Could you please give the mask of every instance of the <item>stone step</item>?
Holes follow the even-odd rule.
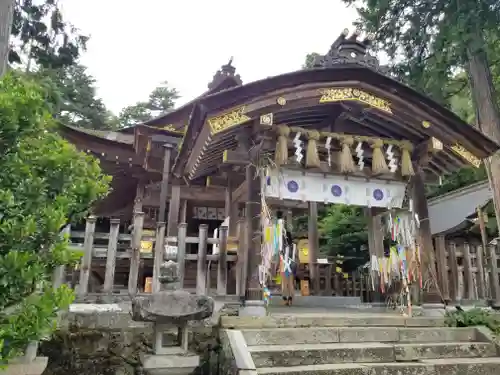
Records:
[[[475,328],[456,328],[440,327],[428,328],[424,327],[420,328],[392,327],[312,327],[310,328],[279,328],[247,329],[242,331],[248,346],[263,345],[302,344],[317,344],[343,342],[345,343],[366,342],[411,342],[415,343],[444,342],[468,342],[477,340]]]
[[[271,345],[249,346],[248,349],[256,367],[271,367],[276,366],[280,367],[309,365],[365,362],[365,363],[402,361],[409,362],[425,359],[492,357],[496,356],[496,348],[494,344],[485,342],[455,343],[451,342],[441,343],[398,343],[394,344],[375,342],[367,342],[363,343],[339,343],[317,344],[281,345]]]
[[[267,367],[257,369],[257,375],[403,375],[459,375],[463,374],[480,375],[498,375],[500,366],[500,358],[497,357],[493,358],[459,358],[443,359],[423,360],[419,362],[409,363],[368,363],[346,364],[329,364],[287,367]]]
[[[378,314],[353,314],[349,317],[333,314],[312,314],[290,315],[279,315],[278,314],[260,317],[246,316],[221,316],[221,327],[231,329],[251,329],[274,328],[311,327],[444,327],[444,317],[415,317],[411,318],[398,315]]]

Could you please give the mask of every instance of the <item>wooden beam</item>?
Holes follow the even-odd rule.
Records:
[[[238,202],[242,200],[243,196],[246,193],[247,189],[247,185],[246,181],[243,181],[234,191],[231,198],[233,202]]]
[[[195,201],[220,202],[224,202],[225,199],[224,194],[225,188],[216,186],[212,187],[186,186],[180,186],[180,200]],[[152,191],[146,195],[144,201],[144,205],[153,207],[158,205],[159,200],[160,192],[156,191]],[[167,194],[167,197],[172,197],[172,188],[170,188]]]
[[[222,164],[225,165],[236,165],[245,166],[249,164],[250,160],[248,152],[240,151],[236,150],[225,150],[224,152],[223,150]]]

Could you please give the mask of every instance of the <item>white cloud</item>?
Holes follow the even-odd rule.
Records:
[[[355,9],[348,8],[339,0],[292,1],[276,0],[255,0],[250,2],[219,0],[206,1],[198,0],[140,0],[63,0],[62,5],[66,19],[84,32],[91,35],[88,50],[81,59],[98,82],[99,93],[109,108],[116,112],[125,106],[147,98],[148,94],[160,81],[167,80],[180,91],[182,98],[179,103],[185,102],[205,91],[216,70],[234,55],[234,65],[245,83],[299,69],[304,61],[305,55],[310,52],[326,52],[330,45],[344,28],[352,28],[352,22],[356,17]]]

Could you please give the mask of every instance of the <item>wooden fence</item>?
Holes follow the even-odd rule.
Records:
[[[155,236],[145,234],[142,228],[143,213],[135,213],[132,234],[119,233],[120,219],[111,219],[109,233],[95,232],[96,219],[92,216],[87,219],[85,232],[70,231],[71,249],[83,252],[82,260],[76,271],[72,270],[73,286],[77,286],[77,298],[83,300],[87,297],[118,294],[125,296],[143,292],[139,274],[145,263],[153,261],[153,291],[158,289],[159,266],[164,259],[178,261],[180,270],[180,284],[182,288],[199,294],[209,294],[221,296],[239,296],[243,293],[242,280],[244,261],[237,253],[243,242],[244,228],[243,222],[239,222],[236,237],[228,238],[228,228],[223,226],[218,229],[218,238],[209,238],[208,225],[200,225],[197,237],[187,236],[187,224],[181,223],[178,228],[178,236],[165,237],[165,224],[159,224]],[[352,272],[347,279],[344,274],[336,272],[336,262],[326,264],[320,263],[314,264],[320,277],[310,285],[310,293],[318,295],[365,296],[367,291],[367,278],[358,272]],[[126,289],[117,287],[115,278],[117,266],[125,267],[128,277]],[[95,285],[91,283],[92,270],[104,268],[104,279],[102,285]],[[55,271],[55,282],[58,286],[68,274],[60,269]],[[300,270],[301,279],[309,279],[308,264]],[[188,244],[196,244],[196,251],[191,253],[186,252]],[[237,249],[235,253],[227,253],[228,243]],[[218,252],[209,251],[214,244],[218,247]]]
[[[223,296],[240,296],[244,291],[242,280],[245,263],[238,250],[244,246],[243,241],[245,232],[243,222],[239,223],[236,237],[228,237],[228,228],[223,226],[219,229],[217,238],[210,238],[207,225],[199,225],[198,237],[187,236],[187,224],[183,223],[178,226],[178,236],[165,237],[165,225],[160,222],[154,236],[143,231],[143,213],[135,213],[132,234],[119,233],[119,219],[111,219],[109,233],[95,233],[96,218],[88,217],[85,232],[71,232],[70,236],[73,249],[83,251],[83,256],[77,272],[73,272],[73,286],[77,285],[77,297],[84,300],[89,294],[110,295],[118,293],[124,295],[134,295],[142,292],[143,281],[139,274],[146,264],[153,264],[152,291],[159,290],[159,268],[164,259],[165,248],[176,251],[166,253],[166,259],[177,260],[181,273],[180,287],[198,294],[207,294]],[[481,246],[464,243],[446,242],[444,246],[444,259],[439,257],[439,251],[436,252],[436,264],[442,297],[449,296],[450,301],[491,299],[498,300],[500,287],[498,271],[491,276],[487,262],[498,262],[499,250],[497,246],[487,249],[488,254],[483,253]],[[372,302],[372,281],[367,269],[347,274],[337,272],[335,260],[327,264],[319,263],[314,264],[318,278],[310,282],[310,294],[328,296],[359,296],[363,302]],[[98,267],[104,271],[104,277],[98,285],[90,284],[92,271]],[[128,279],[121,282],[124,288],[117,288],[115,277],[118,265]],[[309,265],[299,265],[299,279],[309,279]],[[65,275],[64,269],[57,269],[54,277],[56,286],[63,282]],[[227,253],[228,243],[235,249],[235,253]],[[193,252],[185,251],[190,244],[195,244]],[[209,251],[214,244],[218,247],[218,252]],[[447,273],[447,279],[439,276],[443,272]]]
[[[492,300],[497,301],[499,297],[498,293],[500,289],[499,274],[498,269],[499,265],[500,249],[497,245],[488,245],[484,252],[482,245],[463,242],[448,241],[445,245],[445,251],[444,268],[447,275],[447,280],[440,279],[441,293],[445,294],[451,301],[470,300]],[[438,259],[437,264],[438,276],[441,271]],[[447,281],[447,285],[442,284]]]

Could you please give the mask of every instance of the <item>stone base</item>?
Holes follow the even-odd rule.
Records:
[[[246,301],[245,301],[244,305],[240,307],[239,312],[239,316],[249,316],[262,317],[267,315],[267,310],[265,306],[264,301],[260,300],[248,300]]]
[[[196,368],[200,365],[200,357],[196,355],[177,347],[170,348],[163,348],[162,352],[169,354],[155,355],[145,355],[141,356],[141,361],[144,369],[148,375],[188,375],[193,373]]]
[[[3,370],[0,370],[0,375],[41,375],[47,367],[48,361],[48,357],[36,357],[34,360],[28,363],[16,363],[16,362],[9,364],[7,368]]]
[[[293,306],[298,307],[309,307],[332,308],[359,308],[362,304],[360,297],[332,296],[306,296],[296,295],[293,299]],[[271,295],[270,306],[279,306],[283,305],[283,301],[281,295]]]

